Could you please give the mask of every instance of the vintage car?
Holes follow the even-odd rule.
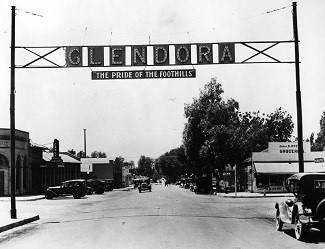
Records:
[[[45,192],[45,198],[47,199],[51,199],[55,197],[66,195],[72,195],[76,199],[80,199],[80,198],[85,196],[87,192],[87,188],[86,181],[83,179],[74,179],[76,180],[71,180],[63,182],[60,186],[50,187],[49,186]]]
[[[103,194],[105,190],[105,181],[97,179],[88,179],[87,181],[86,179],[86,183],[88,187],[88,188],[92,189],[96,194]],[[89,193],[92,191],[87,191],[87,194],[91,194],[93,193]]]
[[[138,185],[138,190],[140,194],[143,191],[147,190],[151,192],[151,188],[150,179],[148,178],[142,178],[140,183]]]
[[[288,178],[286,183],[286,187],[289,192],[293,193],[295,197],[294,200],[289,199],[284,202],[277,203],[275,204],[276,214],[276,227],[278,231],[281,231],[284,223],[294,224],[295,237],[299,240],[303,240],[311,229],[324,230],[325,206],[325,173],[297,173]]]

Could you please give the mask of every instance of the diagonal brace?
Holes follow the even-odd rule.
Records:
[[[22,68],[27,67],[32,64],[41,59],[43,59],[57,66],[57,67],[61,67],[61,66],[51,61],[46,58],[45,57],[61,48],[62,47],[58,47],[47,53],[41,56],[38,54],[24,47],[25,50],[29,51],[29,52],[34,54],[38,56],[39,58],[36,59],[21,67],[24,67]]]
[[[261,50],[261,51],[245,43],[240,43],[243,45],[249,48],[258,52],[254,55],[250,57],[243,61],[241,62],[244,63],[260,54],[262,54],[280,63],[281,61],[265,53],[263,53],[267,50],[268,50],[273,47],[279,44],[281,42],[277,42],[272,45],[268,47],[263,50]]]

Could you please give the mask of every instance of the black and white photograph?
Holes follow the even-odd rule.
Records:
[[[78,0],[2,0],[0,6],[0,249],[79,249],[83,248],[114,249],[182,249],[325,248],[325,52],[325,1],[275,0],[271,1],[251,0]]]

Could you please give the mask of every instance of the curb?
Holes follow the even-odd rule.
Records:
[[[272,198],[287,197],[293,197],[293,196],[277,195],[269,195],[263,196],[265,195],[257,196],[237,196],[227,195],[229,196],[223,195],[215,195],[217,196],[225,198]]]
[[[17,227],[20,226],[27,224],[40,219],[38,214],[37,216],[36,214],[36,216],[34,216],[30,218],[24,219],[10,224],[0,227],[0,233]]]
[[[33,199],[19,200],[16,199],[16,201],[23,201],[21,202],[30,201],[35,201],[43,199],[45,199],[45,195],[44,197],[35,198]]]

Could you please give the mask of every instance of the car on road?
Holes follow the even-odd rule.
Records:
[[[138,190],[140,194],[143,191],[147,191],[151,192],[151,188],[152,190],[150,180],[149,178],[144,178],[146,179],[141,179],[141,181],[138,185]]]
[[[96,194],[103,194],[105,190],[105,181],[97,179],[89,179],[87,180],[86,181],[87,187],[92,189]]]
[[[80,198],[85,196],[87,192],[87,189],[86,180],[82,179],[74,179],[76,180],[71,180],[63,182],[62,182],[61,186],[48,187],[46,191],[45,192],[45,198],[48,199],[52,199],[55,197],[68,195],[72,195],[75,199],[80,199]]]
[[[276,214],[276,227],[278,231],[281,231],[284,223],[294,224],[295,237],[299,240],[303,240],[307,237],[308,233],[311,229],[324,230],[325,226],[324,217],[325,219],[325,173],[297,173],[288,178],[286,183],[286,187],[288,191],[294,194],[295,198],[293,199],[289,199],[283,202],[278,202],[275,204]]]

